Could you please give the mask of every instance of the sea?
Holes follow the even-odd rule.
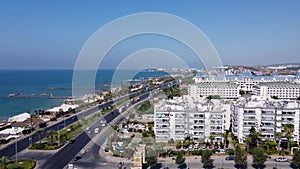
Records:
[[[73,70],[0,70],[0,121],[6,120],[10,117],[26,112],[30,112],[38,110],[45,110],[62,104],[65,99],[49,99],[48,95],[58,96],[63,97],[72,96],[72,86]],[[116,70],[98,70],[95,80],[95,88],[104,91],[108,89],[108,87],[115,86],[128,83],[128,80],[144,80],[151,77],[163,77],[169,74],[161,71],[141,71],[136,74],[137,70],[118,70],[117,80],[112,78]],[[15,94],[18,93],[24,97],[8,97],[9,94]],[[86,94],[90,94],[93,92],[91,91],[86,93]],[[131,75],[135,73],[135,77]],[[58,89],[56,90],[49,90],[51,89]]]

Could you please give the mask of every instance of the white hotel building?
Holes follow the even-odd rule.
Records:
[[[155,104],[154,109],[154,129],[156,140],[156,142],[167,142],[171,139],[176,140],[184,140],[185,137],[189,136],[196,142],[199,138],[203,138],[207,141],[210,141],[209,138],[212,133],[215,137],[214,141],[220,142],[223,141],[222,133],[225,133],[225,130],[229,130],[230,124],[230,104],[219,100],[213,100],[209,101],[205,99],[198,97],[186,96],[181,97],[176,97],[171,100],[161,100]]]
[[[259,100],[260,98],[256,96],[252,96],[251,98],[240,100],[234,104],[233,108],[232,123],[232,132],[234,136],[236,136],[240,143],[243,143],[250,132],[251,126],[255,127],[257,131],[261,132],[263,139],[270,138],[268,139],[275,140],[276,138],[276,133],[279,132],[284,133],[284,125],[288,123],[294,124],[293,140],[299,142],[299,132],[300,110],[299,101],[294,100],[292,101],[284,101],[274,100],[270,98],[263,100]]]
[[[226,76],[224,72],[215,73],[214,75],[203,75],[203,74],[199,72],[194,78],[194,80],[196,84],[215,83],[231,83],[239,85],[239,89],[249,93],[252,93],[254,89],[253,86],[261,84],[259,83],[272,82],[280,82],[300,84],[300,69],[296,75],[279,75],[276,71],[274,75],[254,75],[249,72],[240,72],[242,73],[236,75],[232,74],[227,75]]]
[[[223,82],[220,82],[216,83],[200,83],[189,85],[189,89],[188,91],[190,96],[197,97],[206,97],[212,95],[218,95],[223,99],[237,99],[240,95],[239,93],[240,89],[239,85],[232,83]]]
[[[262,99],[267,99],[265,98],[275,96],[279,99],[295,99],[299,97],[300,95],[300,85],[295,83],[283,82],[269,82],[265,83],[260,83],[257,85],[253,86],[253,94],[257,95],[258,96]]]

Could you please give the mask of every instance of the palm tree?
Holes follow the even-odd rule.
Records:
[[[286,136],[288,140],[288,148],[289,150],[290,139],[291,139],[294,128],[294,124],[290,123],[288,123],[284,125],[284,131],[286,132]]]
[[[282,133],[281,132],[277,132],[276,134],[276,138],[278,141],[278,149],[277,147],[278,151],[278,156],[280,153],[280,148]]]
[[[249,137],[247,137],[245,141],[246,141],[247,145],[247,151],[250,152],[250,145],[252,141],[253,140]]]
[[[198,141],[201,147],[205,142],[205,139],[202,137],[197,139],[199,140]]]
[[[268,153],[270,149],[270,145],[272,141],[271,141],[268,137],[265,141],[267,148]]]
[[[224,137],[225,149],[227,145],[228,134],[227,130],[223,135],[222,133],[223,139]]]
[[[211,134],[209,137],[209,138],[211,142],[212,145],[213,143],[213,141],[215,138],[214,134]]]
[[[0,159],[0,161],[2,165],[2,169],[6,169],[7,167],[7,163],[10,162],[9,158],[5,156],[2,156]]]
[[[41,137],[43,133],[43,130],[42,129],[38,129],[40,130],[36,130],[38,131],[36,132],[39,138],[39,142],[41,145]]]
[[[56,133],[56,131],[54,130],[49,130],[47,133],[47,134],[50,139],[52,147],[53,146],[54,140],[54,136]]]
[[[261,135],[261,133],[259,132],[254,132],[253,136],[254,136],[257,146],[258,149],[259,147],[259,143]]]

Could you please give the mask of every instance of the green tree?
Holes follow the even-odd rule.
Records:
[[[252,143],[252,139],[249,137],[247,137],[245,141],[246,141],[247,145],[247,152],[250,152],[250,144]]]
[[[278,148],[277,146],[278,154],[279,156],[280,154],[280,147],[281,143],[282,133],[281,132],[277,132],[276,134],[276,138],[278,142],[278,146],[277,144]]]
[[[142,137],[149,137],[148,132],[147,131],[143,131],[142,133]]]
[[[43,130],[42,129],[38,129],[40,130],[36,130],[38,131],[36,132],[38,136],[39,140],[40,145],[41,143],[41,139],[43,132]]]
[[[261,140],[261,133],[256,131],[256,129],[252,126],[250,130],[250,133],[248,137],[251,139],[246,141],[250,142],[249,143],[249,151],[250,151],[254,148],[256,147],[257,148],[259,147],[259,143]]]
[[[206,149],[206,150],[203,151],[201,155],[201,160],[202,160],[201,162],[203,163],[203,167],[206,168],[211,168],[213,164],[213,159],[211,159],[212,151]]]
[[[63,109],[59,109],[59,113],[58,111],[60,117],[61,116],[65,113],[64,112]]]
[[[56,135],[56,131],[54,130],[49,130],[47,133],[49,140],[50,138],[51,146],[53,146],[54,142],[54,136]]]
[[[179,165],[180,165],[184,164],[185,160],[185,158],[183,156],[183,152],[181,151],[180,150],[177,154],[175,161],[176,164]]]
[[[292,138],[292,134],[294,130],[294,124],[290,123],[288,123],[284,125],[284,131],[286,132],[286,136],[288,140],[288,148],[289,150],[290,139]]]
[[[198,141],[201,147],[205,142],[205,139],[203,137],[199,137],[201,138],[198,138]]]
[[[234,159],[236,168],[240,169],[245,168],[247,168],[247,152],[238,145],[235,150],[235,155]]]
[[[228,154],[230,155],[234,155],[235,151],[234,149],[230,148],[228,150]]]
[[[264,155],[264,150],[261,148],[255,148],[252,153],[253,157],[253,165],[254,163],[257,167],[258,168],[262,168],[264,164],[265,163],[267,158],[265,154]]]
[[[2,165],[2,169],[6,169],[7,167],[7,165],[10,161],[8,157],[4,156],[3,155],[0,159],[0,161]]]
[[[156,156],[149,156],[151,157],[146,157],[146,161],[149,166],[151,166],[152,169],[157,163],[157,159]]]
[[[292,162],[295,166],[297,169],[300,169],[300,150],[295,150],[293,156]]]
[[[212,145],[213,143],[213,141],[215,138],[214,134],[211,134],[209,137],[209,138],[211,142]]]

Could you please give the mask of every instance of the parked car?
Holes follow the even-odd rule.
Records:
[[[196,143],[194,146],[194,149],[198,149],[199,147],[198,143],[197,145]]]
[[[277,162],[287,162],[287,158],[285,157],[279,157],[274,160]]]
[[[193,149],[193,145],[191,145],[193,144],[189,145],[188,149],[189,147],[189,149]]]
[[[230,160],[234,160],[234,156],[233,157],[232,155],[227,157],[224,159],[229,161]]]

